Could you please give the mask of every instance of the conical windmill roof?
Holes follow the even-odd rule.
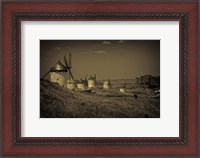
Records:
[[[85,80],[81,79],[77,82],[80,83],[84,83],[84,81]]]
[[[66,66],[64,66],[59,60],[58,62],[55,66],[51,68],[51,71],[66,71],[67,72],[68,71]]]
[[[87,80],[94,80],[96,79],[92,76],[89,76],[91,77]]]

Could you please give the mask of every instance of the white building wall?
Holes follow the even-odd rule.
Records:
[[[88,80],[88,88],[94,88],[95,86],[95,81],[93,80]]]
[[[61,86],[64,86],[65,80],[64,73],[62,72],[51,72],[50,75],[50,81],[56,83],[57,83]]]

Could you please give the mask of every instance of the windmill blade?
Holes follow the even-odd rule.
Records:
[[[86,86],[88,86],[87,79],[87,73],[85,76],[85,82]]]
[[[41,79],[43,79],[46,75],[47,77],[47,74],[51,71],[49,70]]]
[[[94,74],[94,79],[96,83],[96,74]]]
[[[69,73],[72,79],[73,81],[74,79],[74,78],[72,74],[70,69],[69,68]]]
[[[71,53],[69,53],[69,67],[71,68],[72,67],[71,64]]]
[[[64,61],[67,68],[68,70],[69,68],[69,66],[68,65],[66,56],[64,56]]]
[[[65,55],[64,57],[64,61],[68,71],[69,71],[69,78],[71,75],[71,79],[74,80],[74,78],[72,74],[69,66],[68,65],[67,60]]]
[[[41,79],[42,79],[47,76],[47,75],[52,69],[56,64],[44,75]]]

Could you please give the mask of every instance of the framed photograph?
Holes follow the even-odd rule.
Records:
[[[2,2],[2,67],[2,137],[2,156],[130,156],[134,157],[151,156],[157,157],[168,156],[181,157],[185,156],[198,157],[199,153],[198,78],[198,16],[199,2],[158,2],[154,3],[131,1],[127,2]]]
[[[40,83],[40,118],[150,118],[160,118],[160,44],[160,40],[40,40],[40,74],[41,78]],[[68,53],[68,57],[64,55]],[[88,74],[93,74],[90,76],[86,75]],[[152,74],[150,75],[143,75],[145,74]]]

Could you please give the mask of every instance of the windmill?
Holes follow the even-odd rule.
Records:
[[[64,56],[64,63],[66,64],[62,64],[59,60],[58,63],[53,66],[41,79],[44,79],[50,72],[50,80],[51,82],[55,82],[62,86],[64,86],[66,78],[65,75],[65,73],[68,73],[69,77],[69,80],[75,82],[71,70],[72,66],[71,68],[71,52],[69,55],[69,65],[68,65],[66,56]]]
[[[65,75],[68,71],[67,67],[65,67],[59,60],[58,63],[53,66],[41,79],[44,79],[46,75],[47,76],[50,72],[50,81],[56,83],[57,83],[61,86],[64,86],[65,82]]]
[[[103,89],[105,89],[106,90],[111,88],[111,82],[109,78],[108,80],[104,81],[103,85]]]
[[[87,80],[88,88],[94,88],[96,83],[95,81],[96,79],[95,80],[96,76],[95,75],[93,76],[89,76],[91,77]]]
[[[43,76],[41,79],[43,79],[51,72],[60,72],[58,71],[63,72],[67,72],[68,71],[66,67],[60,62],[60,59],[57,64],[56,64],[44,75]]]
[[[124,85],[124,86],[119,89],[119,90],[121,93],[125,93],[126,91],[126,85],[127,87],[126,83],[126,81]]]

